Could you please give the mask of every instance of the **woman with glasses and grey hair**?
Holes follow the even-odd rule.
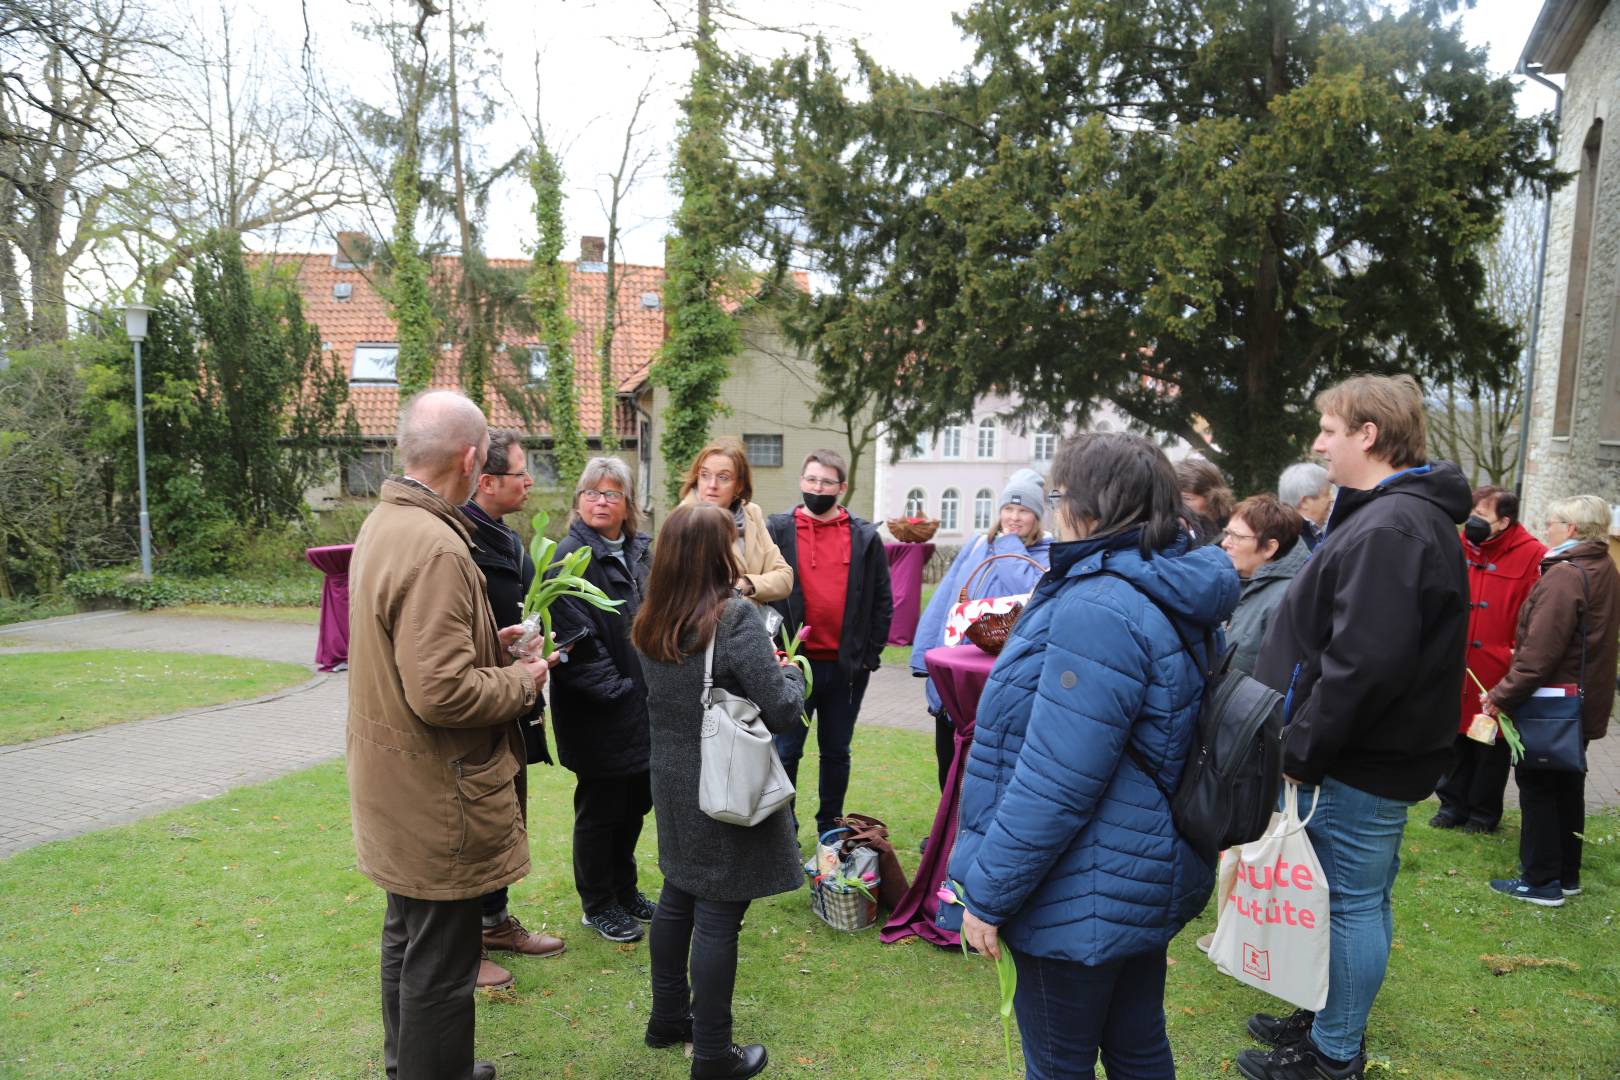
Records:
[[[629,468],[617,457],[593,457],[577,481],[567,534],[557,547],[558,560],[583,546],[593,553],[584,577],[623,605],[608,612],[573,599],[560,600],[553,608],[554,631],[559,640],[584,632],[552,676],[553,725],[561,763],[576,774],[573,856],[575,883],[583,908],[582,923],[615,943],[639,940],[655,909],[637,887],[635,849],[651,800],[649,765],[649,725],[643,672],[629,637],[631,624],[640,606],[651,564],[650,538],[641,533]]]

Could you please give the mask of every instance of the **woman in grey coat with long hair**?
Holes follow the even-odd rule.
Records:
[[[797,668],[778,657],[753,604],[733,597],[733,584],[740,575],[734,544],[736,530],[731,515],[713,505],[697,504],[676,507],[660,529],[646,594],[631,631],[647,687],[651,735],[651,786],[664,884],[650,930],[653,1003],[645,1038],[652,1048],[694,1043],[693,1080],[753,1077],[767,1065],[765,1047],[732,1043],[731,1003],[741,922],[750,901],[797,888],[804,879],[787,806],[752,828],[711,819],[698,808],[705,647],[713,640],[713,685],[754,701],[773,734],[800,722],[804,683]]]

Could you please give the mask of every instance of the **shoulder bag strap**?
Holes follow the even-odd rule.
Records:
[[[712,704],[712,696],[713,680],[712,669],[715,641],[718,636],[719,628],[717,624],[705,648],[704,660],[702,701],[705,706]]]

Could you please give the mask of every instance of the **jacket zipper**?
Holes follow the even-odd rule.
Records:
[[[1284,699],[1284,724],[1285,728],[1291,721],[1291,715],[1296,683],[1302,671],[1304,664],[1302,660],[1296,663],[1293,668],[1290,681]]]

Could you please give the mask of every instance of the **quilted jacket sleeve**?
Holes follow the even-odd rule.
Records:
[[[1117,769],[1152,675],[1149,649],[1135,625],[1101,593],[1091,590],[1073,595],[1049,623],[1063,629],[1062,644],[1047,640],[1018,762],[963,883],[967,907],[987,923],[998,924],[1016,914],[1089,819]]]

